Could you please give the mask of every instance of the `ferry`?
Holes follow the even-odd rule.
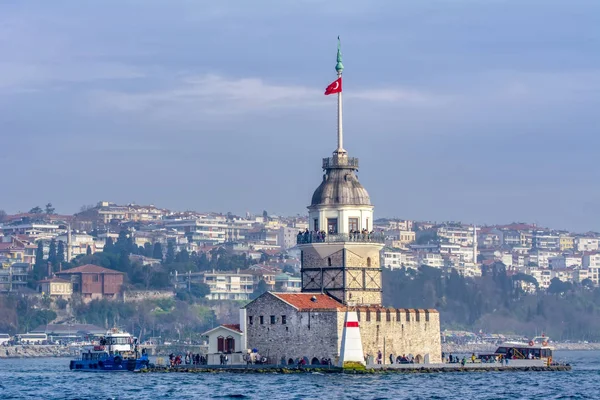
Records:
[[[108,331],[105,336],[100,338],[100,340],[89,345],[83,345],[77,358],[70,361],[70,370],[77,371],[112,372],[137,371],[148,366],[150,362],[144,348],[139,355],[137,339],[130,334],[121,330],[115,328]]]
[[[550,341],[549,337],[543,335],[535,337],[528,342],[505,342],[500,345],[493,354],[481,354],[479,358],[484,362],[500,362],[507,360],[510,364],[514,360],[521,364],[523,360],[534,361],[539,364],[552,365],[553,347],[549,346]]]

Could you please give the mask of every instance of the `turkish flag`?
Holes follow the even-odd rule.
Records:
[[[337,93],[342,92],[342,78],[340,77],[329,85],[326,89],[324,94],[327,95],[333,94]]]

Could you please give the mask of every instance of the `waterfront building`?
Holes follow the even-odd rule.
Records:
[[[365,355],[376,356],[380,351],[385,354],[384,361],[390,355],[412,354],[418,362],[441,362],[440,324],[437,310],[422,310],[389,308],[382,305],[382,286],[380,253],[385,241],[384,233],[374,231],[373,206],[369,195],[358,179],[359,159],[349,156],[343,145],[341,76],[343,67],[338,47],[338,80],[329,87],[338,95],[338,145],[332,156],[322,160],[323,180],[314,192],[309,207],[309,231],[297,235],[297,245],[301,252],[301,293],[266,292],[244,307],[240,322],[247,337],[248,348],[257,348],[262,354],[268,354],[271,362],[291,361],[306,357],[310,363],[319,363],[323,359],[331,359],[335,365],[339,361],[346,311],[356,311],[359,320],[361,340]],[[472,232],[466,240],[467,245],[473,238]]]

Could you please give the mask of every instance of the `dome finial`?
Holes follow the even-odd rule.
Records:
[[[337,63],[335,68],[339,75],[340,74],[341,74],[344,68],[342,61],[341,44],[340,36],[338,36],[338,40],[337,57]]]

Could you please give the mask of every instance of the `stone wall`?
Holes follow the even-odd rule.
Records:
[[[311,311],[301,312],[267,292],[246,307],[248,321],[247,328],[248,347],[257,349],[262,356],[268,357],[270,362],[279,363],[282,357],[288,360],[306,356],[310,361],[315,357],[319,359],[325,357],[334,360],[338,357],[339,342],[338,337],[337,311]],[[275,316],[275,323],[271,325],[271,315]],[[282,316],[286,316],[286,323],[282,324]],[[259,324],[261,314],[263,318],[263,324]],[[252,319],[252,325],[248,322]]]
[[[389,355],[393,354],[395,359],[398,355],[411,355],[422,362],[428,359],[430,363],[441,363],[441,346],[439,313],[435,310],[411,309],[377,308],[358,307],[357,311],[364,353],[376,357],[379,350],[384,352],[384,362],[389,364]],[[344,313],[340,313],[338,320],[338,326],[343,329]]]
[[[175,293],[171,291],[167,291],[151,290],[144,291],[140,290],[141,291],[127,291],[123,293],[123,302],[130,302],[148,300],[166,299],[175,297]]]

